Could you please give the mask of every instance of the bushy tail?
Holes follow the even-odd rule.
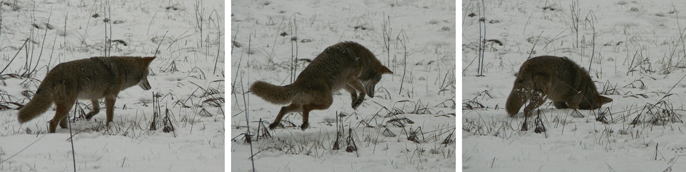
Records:
[[[53,102],[51,98],[51,94],[45,90],[40,90],[39,88],[39,90],[29,102],[25,106],[21,108],[18,114],[18,119],[19,123],[23,123],[33,119],[45,112],[51,106]]]
[[[510,116],[511,117],[515,116],[518,112],[523,104],[524,104],[526,97],[522,95],[520,91],[518,94],[516,85],[515,86],[508,97],[507,101],[506,102],[506,109],[508,113]]]
[[[290,103],[293,98],[294,98],[295,94],[294,90],[290,89],[289,86],[278,86],[261,81],[257,81],[251,85],[250,90],[252,93],[271,103],[276,104],[285,104]]]

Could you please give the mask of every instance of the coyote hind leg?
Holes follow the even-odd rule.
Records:
[[[269,129],[275,129],[279,124],[280,126],[280,122],[284,115],[290,112],[299,111],[303,110],[301,105],[294,104],[290,104],[292,105],[282,107],[277,116],[275,120],[269,125]]]
[[[330,107],[331,103],[327,103],[329,104],[311,104],[303,106],[303,123],[301,126],[301,128],[303,131],[309,128],[309,121],[308,123],[309,112],[312,110],[318,110],[327,109]]]
[[[75,99],[71,100],[61,101],[58,104],[58,101],[55,102],[56,106],[56,113],[52,120],[49,123],[49,133],[53,133],[55,132],[58,125],[58,123],[61,128],[67,128],[68,122],[66,119],[76,100]]]
[[[331,105],[333,101],[333,96],[330,92],[327,92],[317,95],[320,96],[316,101],[313,101],[314,103],[307,104],[302,107],[303,113],[303,124],[300,126],[303,131],[309,127],[309,114],[311,110],[319,110],[328,109]],[[362,99],[364,97],[358,97],[358,99]]]

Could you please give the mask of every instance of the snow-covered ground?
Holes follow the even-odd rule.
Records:
[[[686,4],[680,1],[639,1],[617,0],[609,1],[579,0],[569,1],[557,0],[551,1],[506,0],[485,2],[486,39],[498,40],[502,45],[489,41],[485,50],[484,77],[477,77],[477,54],[479,39],[479,11],[481,1],[462,1],[462,69],[462,141],[462,171],[686,171],[686,137],[684,119],[684,96],[686,92],[686,81],[681,80],[686,74],[686,34],[686,16],[682,12]],[[585,117],[580,117],[572,110],[557,110],[549,102],[540,107],[542,124],[547,130],[543,133],[535,133],[533,129],[520,131],[524,118],[510,118],[503,107],[513,85],[516,72],[529,55],[533,57],[543,55],[566,56],[588,70],[600,93],[615,100],[597,110],[578,110]]]
[[[233,48],[231,52],[231,102],[230,137],[231,170],[247,172],[253,170],[253,161],[255,171],[455,171],[456,167],[456,82],[455,75],[456,69],[455,50],[456,2],[448,0],[408,1],[385,1],[355,0],[351,1],[320,0],[316,1],[231,1],[231,40]],[[309,118],[310,128],[303,132],[298,127],[302,122],[302,118],[297,112],[285,116],[281,123],[286,127],[267,131],[265,125],[272,123],[282,105],[273,105],[248,92],[249,85],[259,80],[278,85],[287,85],[309,63],[299,60],[295,74],[291,74],[291,57],[296,56],[300,59],[313,59],[327,47],[343,41],[355,41],[371,50],[379,60],[395,74],[385,74],[377,86],[375,98],[367,97],[363,104],[355,110],[351,108],[351,100],[348,92],[334,93],[334,104],[326,110],[313,110]],[[246,133],[252,136],[252,145],[247,142]],[[337,131],[341,133],[341,138],[336,139]],[[334,149],[337,142],[340,149]],[[357,149],[352,152],[353,144]]]
[[[77,171],[224,171],[225,121],[225,50],[224,1],[208,1],[188,0],[166,1],[157,0],[147,1],[115,0],[104,1],[54,0],[3,1],[0,40],[0,67],[3,71],[0,76],[0,171],[74,171],[74,163]],[[157,52],[157,58],[151,63],[149,81],[152,89],[147,91],[135,86],[120,92],[115,105],[113,125],[107,130],[104,126],[106,117],[104,101],[99,102],[102,110],[89,121],[84,119],[82,111],[89,112],[91,107],[90,101],[81,101],[70,116],[76,116],[75,122],[71,124],[72,130],[58,128],[55,134],[47,134],[48,121],[55,115],[54,106],[44,114],[24,124],[17,123],[17,107],[28,102],[47,72],[58,63],[97,56],[103,56],[107,47],[110,56],[153,56]],[[150,130],[154,111],[159,110],[161,116],[155,119],[156,130]],[[164,132],[165,116],[175,130],[171,132]],[[106,40],[111,40],[111,46],[106,45]],[[153,94],[160,95],[154,101]]]

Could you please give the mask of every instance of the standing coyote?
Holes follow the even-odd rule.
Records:
[[[383,66],[369,50],[358,43],[352,42],[343,42],[328,47],[321,53],[300,73],[295,82],[289,85],[281,86],[273,85],[262,81],[258,81],[252,84],[249,91],[269,102],[276,104],[285,104],[290,103],[290,105],[282,107],[273,123],[269,125],[270,130],[276,128],[285,114],[291,112],[302,112],[303,118],[301,129],[304,130],[309,127],[308,117],[311,110],[319,110],[328,109],[333,101],[332,93],[340,89],[344,89],[351,94],[352,104],[354,110],[363,102],[366,93],[370,97],[374,96],[374,87],[380,80],[383,74],[388,73],[393,74],[387,67]],[[360,92],[359,97],[356,91]]]
[[[56,106],[56,114],[50,122],[50,133],[54,133],[58,123],[61,128],[67,128],[67,119],[68,113],[77,99],[90,99],[93,105],[93,110],[85,116],[88,120],[98,113],[100,109],[98,99],[105,97],[107,120],[107,127],[112,122],[114,106],[117,95],[120,91],[135,85],[138,85],[148,91],[151,87],[147,79],[149,63],[156,57],[93,57],[91,58],[72,61],[59,64],[50,70],[40,85],[31,101],[21,108],[18,114],[18,121],[22,123],[26,122],[38,116],[46,111],[54,102]]]
[[[514,116],[525,102],[529,100],[529,104],[524,108],[525,117],[529,117],[534,109],[540,106],[548,99],[552,100],[555,107],[559,109],[569,108],[576,109],[595,109],[600,108],[602,104],[609,103],[612,99],[602,96],[597,92],[596,87],[587,72],[572,61],[565,57],[543,56],[538,56],[530,59],[524,62],[521,67],[515,80],[513,88],[506,102],[506,108],[509,115]]]

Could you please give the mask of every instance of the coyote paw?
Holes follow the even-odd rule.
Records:
[[[269,129],[271,130],[275,129],[278,125],[278,123],[273,123],[269,125]]]
[[[91,113],[86,114],[86,119],[89,120],[95,115],[98,113],[89,112]]]
[[[309,128],[309,123],[303,123],[301,126],[301,130],[304,131],[308,128]]]
[[[68,124],[65,122],[60,122],[59,124],[60,128],[65,129],[69,128],[68,127]]]
[[[362,99],[357,99],[353,101],[352,104],[352,108],[355,109],[360,106],[363,101]]]

